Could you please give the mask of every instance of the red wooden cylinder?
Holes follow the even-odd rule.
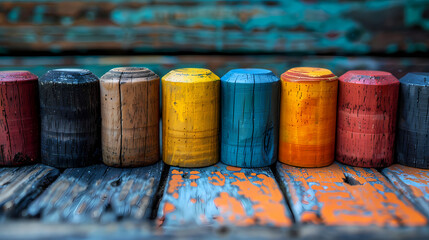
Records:
[[[38,80],[37,76],[27,71],[0,71],[0,161],[0,165],[7,166],[14,166],[26,164],[34,162],[38,159],[40,146],[39,141],[39,117],[38,94]]]
[[[361,167],[386,167],[392,164],[394,160],[393,155],[394,149],[395,129],[399,87],[399,83],[398,79],[388,72],[376,71],[349,71],[340,77],[339,82],[338,110],[337,115],[337,129],[336,160],[349,165]]]

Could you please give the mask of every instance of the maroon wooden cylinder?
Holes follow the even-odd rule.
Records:
[[[28,164],[34,162],[38,159],[40,150],[39,129],[38,83],[37,76],[27,71],[0,71],[0,161],[0,165],[7,166],[14,166]]]
[[[387,167],[393,163],[396,118],[399,88],[399,81],[391,74],[387,72],[377,71],[349,71],[340,77],[339,82],[339,87],[337,124],[336,160],[349,165],[361,167]]]

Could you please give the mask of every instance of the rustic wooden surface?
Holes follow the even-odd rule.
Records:
[[[82,69],[57,69],[49,71],[39,79],[39,92],[41,135],[41,162],[48,165],[60,168],[87,166],[99,162],[101,152],[100,145],[100,98],[99,94],[100,90],[98,78],[88,70]]]
[[[273,174],[269,168],[255,168],[251,169],[232,167],[219,163],[213,166],[204,168],[183,168],[171,167],[169,173],[163,197],[158,210],[158,220],[160,225],[164,227],[180,227],[184,225],[213,226],[252,226],[256,225],[284,227],[292,225],[292,219],[284,198],[274,178]]]
[[[276,166],[277,173],[281,179],[280,183],[287,189],[287,195],[291,202],[291,208],[297,222],[330,225],[355,225],[366,226],[373,225],[381,227],[388,226],[396,227],[403,226],[422,226],[427,225],[428,221],[426,217],[417,210],[415,206],[381,174],[374,169],[370,168],[361,168],[348,166],[336,163],[324,168],[298,168],[279,163]]]
[[[221,114],[221,128],[220,138],[221,160],[224,164],[240,167],[266,167],[271,165],[277,161],[278,152],[279,124],[280,89],[281,85],[279,78],[272,73],[272,71],[264,69],[233,69],[221,78],[221,104],[220,108]]]
[[[5,166],[17,166],[26,164],[35,163],[39,160],[40,150],[40,133],[38,94],[38,77],[27,71],[1,71],[0,74],[0,159],[0,165]]]
[[[9,168],[1,168],[0,173],[0,220],[5,217],[20,217],[22,212],[27,206],[30,203],[44,191],[46,187],[50,185],[58,176],[60,173],[57,169],[39,164],[29,166]]]
[[[279,143],[279,161],[290,165],[302,167],[322,167],[331,164],[334,160],[335,142],[337,94],[338,78],[328,69],[309,67],[297,67],[286,71],[281,76],[280,130]]]
[[[163,121],[162,130],[162,157],[164,162],[172,166],[189,167],[200,167],[209,166],[219,161],[219,144],[220,122],[220,78],[208,69],[194,68],[174,69],[162,78],[162,117]]]
[[[162,168],[162,162],[157,164],[140,168],[129,168],[125,169],[108,167],[103,165],[96,165],[83,168],[72,168],[65,170],[57,180],[49,186],[47,190],[34,201],[29,206],[23,214],[30,217],[38,216],[43,222],[70,222],[74,223],[91,222],[113,222],[124,219],[141,221],[150,217],[153,200],[158,188],[161,176]]]
[[[124,67],[122,68],[115,68],[103,75],[100,79],[101,116],[102,120],[101,126],[102,148],[103,162],[107,165],[121,167],[136,167],[150,165],[160,160],[159,133],[159,125],[160,115],[159,110],[160,96],[159,86],[160,80],[158,75],[146,68]]]
[[[397,110],[397,106],[399,90],[399,80],[388,72],[378,71],[372,71],[358,70],[356,71],[349,71],[339,78],[339,84],[338,105],[336,135],[337,139],[336,143],[336,160],[349,165],[360,167],[387,167],[393,164],[394,160],[394,148],[396,128]]]
[[[63,51],[111,50],[118,51],[130,50],[137,52],[193,51],[198,52],[283,52],[298,52],[307,54],[320,53],[348,53],[355,54],[378,53],[426,53],[429,48],[429,31],[427,13],[429,6],[429,0],[392,0],[374,1],[342,0],[320,1],[296,0],[223,1],[219,0],[211,1],[189,0],[180,2],[174,0],[134,2],[125,0],[81,1],[62,0],[58,1],[38,0],[21,0],[19,1],[2,1],[0,5],[0,52],[50,51],[55,53]]]
[[[388,168],[383,169],[382,172],[393,184],[396,187],[420,210],[429,218],[429,170],[425,169],[421,169],[404,166],[396,164]]]

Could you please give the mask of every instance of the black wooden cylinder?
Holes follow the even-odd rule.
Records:
[[[39,79],[40,110],[41,124],[41,157],[42,163],[59,168],[77,167],[81,167],[89,165],[99,161],[100,155],[100,110],[99,81],[97,77],[88,70],[80,69],[57,69],[49,71]]]
[[[398,120],[396,140],[396,152],[398,163],[408,166],[422,168],[429,168],[429,73],[408,73],[407,75],[400,79],[400,89],[398,115]]]

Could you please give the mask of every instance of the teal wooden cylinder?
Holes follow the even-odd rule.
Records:
[[[230,71],[221,78],[221,161],[228,165],[239,167],[261,167],[268,166],[276,162],[278,153],[279,121],[280,83],[279,78],[274,75],[270,70],[260,69],[235,69]]]

